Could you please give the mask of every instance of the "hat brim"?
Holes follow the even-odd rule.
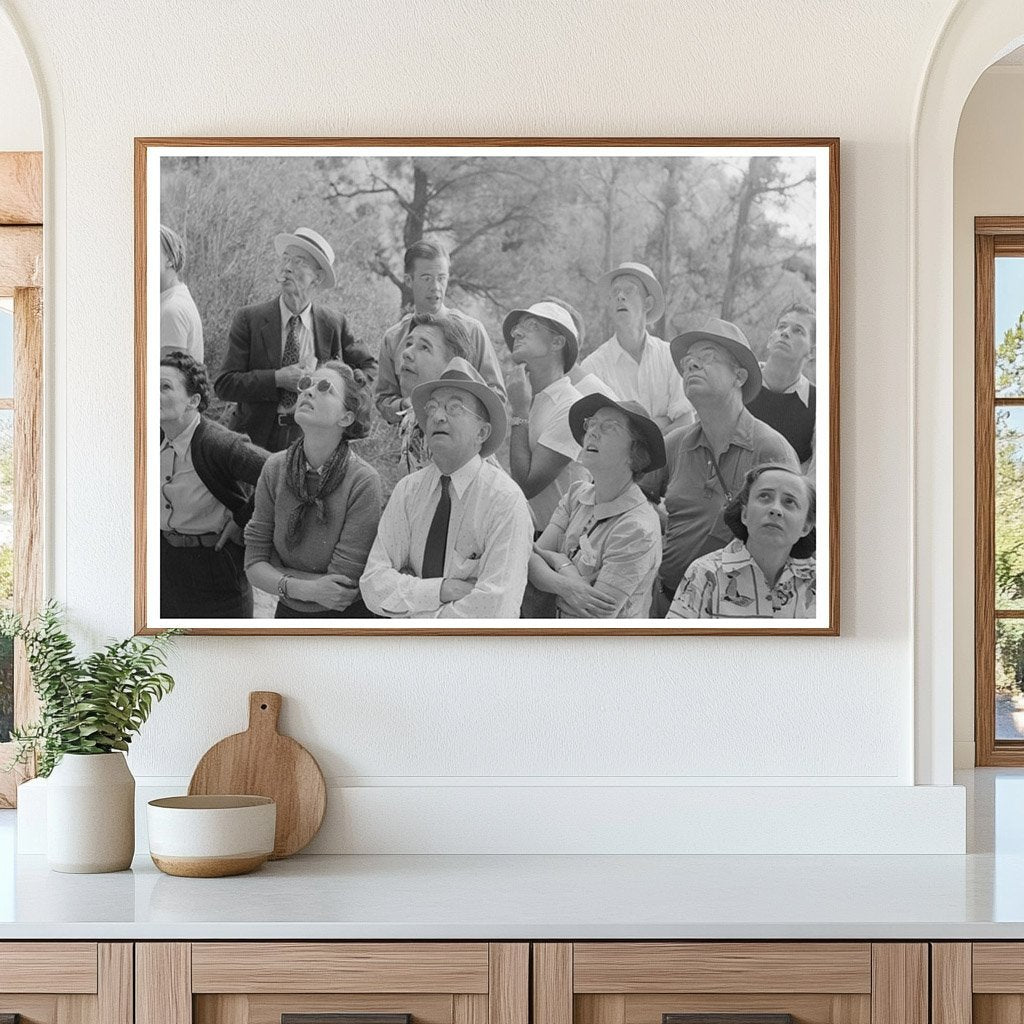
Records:
[[[447,378],[424,382],[413,389],[411,400],[417,421],[425,432],[425,421],[424,406],[435,390],[442,388],[454,388],[468,392],[476,397],[485,407],[491,427],[491,433],[481,448],[480,455],[485,458],[493,454],[501,445],[506,436],[508,428],[508,417],[503,401],[497,393],[485,384],[470,380],[463,380]]]
[[[663,288],[654,276],[642,271],[629,268],[624,269],[618,268],[603,275],[598,281],[599,287],[603,290],[609,288],[616,277],[625,276],[634,276],[643,282],[654,301],[651,311],[647,315],[646,319],[648,323],[653,323],[660,319],[665,311],[665,300]]]
[[[278,255],[283,255],[288,246],[295,246],[301,249],[313,258],[319,267],[326,275],[325,287],[334,288],[337,282],[333,267],[328,263],[325,254],[316,246],[303,237],[285,233],[275,235],[274,242],[275,249]]]
[[[741,392],[743,404],[748,405],[762,389],[762,374],[760,366],[754,354],[750,349],[730,338],[724,336],[702,331],[694,331],[679,335],[671,341],[670,346],[673,364],[681,377],[682,371],[679,364],[687,351],[695,344],[704,341],[719,345],[728,350],[748,373]]]
[[[582,446],[584,435],[583,422],[601,408],[612,408],[621,412],[637,427],[647,446],[651,461],[644,472],[650,472],[663,468],[666,464],[667,460],[664,438],[660,429],[653,420],[621,405],[602,393],[592,393],[576,401],[569,409],[569,425],[574,439]]]
[[[526,316],[531,316],[547,325],[550,329],[564,338],[567,349],[571,356],[567,370],[576,364],[579,353],[579,343],[577,337],[558,321],[527,309],[514,309],[507,314],[502,325],[504,340],[511,353],[514,344],[512,336],[512,331],[521,319]]]

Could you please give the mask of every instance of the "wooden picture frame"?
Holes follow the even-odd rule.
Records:
[[[135,519],[136,631],[150,634],[173,624],[203,634],[484,635],[839,635],[839,140],[834,138],[721,139],[653,138],[144,138],[135,139],[136,514]],[[161,223],[184,239],[183,283],[194,289],[216,404],[239,310],[274,301],[273,242],[314,221],[332,238],[340,286],[322,302],[343,311],[353,332],[377,356],[382,334],[404,314],[411,282],[403,273],[402,250],[417,239],[436,240],[452,252],[448,299],[484,324],[497,361],[513,365],[503,341],[503,318],[555,294],[580,309],[591,342],[611,341],[606,291],[598,284],[624,262],[655,264],[654,276],[667,272],[665,312],[648,325],[647,338],[693,336],[711,315],[751,333],[745,345],[761,366],[778,316],[794,302],[807,306],[811,348],[794,387],[776,393],[803,402],[799,417],[811,434],[810,477],[817,485],[817,577],[791,572],[788,560],[774,590],[749,569],[752,597],[732,595],[714,607],[732,609],[701,618],[583,618],[580,606],[558,597],[562,617],[448,616],[440,593],[434,610],[403,602],[408,617],[279,619],[257,588],[254,618],[161,613],[161,542],[184,543],[172,527],[161,534],[159,455],[162,433],[156,397],[160,371]],[[731,485],[721,471],[702,485],[712,505],[703,556],[733,540],[721,519],[722,506],[744,483],[738,459]],[[353,450],[390,453],[391,440]],[[271,411],[293,428],[283,400]],[[275,548],[269,564],[291,579]],[[494,457],[508,469],[508,439]],[[671,601],[675,584],[664,583],[663,601]],[[722,589],[734,578],[718,565]]]

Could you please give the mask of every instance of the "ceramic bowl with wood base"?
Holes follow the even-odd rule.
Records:
[[[276,820],[276,804],[271,798],[251,795],[197,795],[163,798],[150,801],[147,810],[150,851],[154,864],[167,874],[188,877],[222,877],[247,873],[261,866],[274,850]]]

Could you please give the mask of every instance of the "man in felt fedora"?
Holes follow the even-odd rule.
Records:
[[[537,533],[543,531],[562,497],[574,481],[585,476],[576,463],[581,448],[569,428],[568,410],[582,396],[570,381],[568,374],[578,358],[578,334],[571,315],[564,306],[552,301],[540,301],[527,308],[511,310],[503,322],[503,335],[517,366],[508,380],[508,398],[511,411],[510,474],[528,498]]]
[[[684,573],[695,558],[724,546],[733,538],[723,518],[723,510],[742,488],[747,471],[765,462],[800,469],[794,449],[782,435],[753,416],[746,407],[762,389],[761,369],[746,337],[734,323],[710,317],[697,329],[682,334],[671,341],[671,355],[683,382],[685,393],[696,412],[696,422],[671,433],[666,439],[667,465],[647,481],[647,490],[664,496],[667,515],[664,549],[652,616],[663,617]]]
[[[649,333],[648,325],[657,321],[665,311],[664,291],[649,267],[637,262],[624,262],[604,275],[599,282],[607,297],[615,330],[614,335],[581,362],[583,373],[592,373],[606,383],[621,400],[639,402],[665,434],[678,427],[693,423],[693,409],[684,392],[681,379],[674,368],[668,343]]]
[[[504,402],[465,358],[455,358],[438,379],[419,384],[410,396],[417,420],[422,425],[432,460],[429,465],[399,480],[385,508],[360,584],[364,602],[375,614],[395,618],[518,618],[525,586],[533,536],[529,510],[521,490],[500,467],[487,460],[502,444],[508,427]]]
[[[230,330],[227,352],[215,381],[215,393],[224,400],[237,403],[233,424],[235,430],[248,434],[252,441],[270,451],[283,450],[302,433],[293,418],[299,379],[326,360],[339,359],[373,379],[377,362],[365,347],[357,343],[347,325],[345,317],[313,303],[316,293],[336,286],[333,249],[323,236],[310,228],[300,227],[293,233],[280,233],[273,240],[279,261],[277,278],[281,288],[278,298],[244,307],[235,314]]]

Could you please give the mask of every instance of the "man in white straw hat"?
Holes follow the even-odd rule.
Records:
[[[723,518],[723,510],[742,489],[747,471],[765,462],[800,470],[794,449],[782,435],[753,416],[746,407],[762,389],[761,369],[745,335],[734,323],[709,317],[700,328],[680,335],[671,341],[671,354],[698,417],[692,425],[673,432],[666,440],[667,465],[649,480],[647,490],[664,495],[667,518],[662,564],[659,573],[661,592],[656,591],[652,617],[663,617],[687,568],[697,557],[726,546],[734,537]]]
[[[624,401],[634,401],[642,405],[664,434],[678,427],[693,423],[693,408],[682,389],[682,382],[673,364],[668,343],[648,332],[648,325],[657,321],[665,313],[664,291],[650,268],[638,262],[624,262],[601,278],[599,283],[608,295],[615,334],[581,362],[581,369],[600,378]]]
[[[327,360],[340,359],[373,379],[377,364],[372,354],[354,339],[344,317],[311,302],[317,291],[335,287],[334,250],[318,232],[301,226],[295,232],[275,235],[274,246],[279,259],[278,278],[282,289],[278,298],[245,307],[235,314],[229,333],[228,349],[215,383],[215,393],[224,400],[238,403],[232,428],[249,436],[254,443],[270,451],[283,450],[302,433],[293,418],[299,379]]]
[[[512,310],[503,321],[503,335],[517,365],[508,382],[508,395],[511,412],[510,452],[510,473],[529,501],[537,533],[544,530],[563,495],[576,480],[585,479],[586,474],[576,462],[581,450],[569,427],[568,410],[582,396],[567,376],[578,358],[578,334],[570,312],[554,301],[541,301],[527,308]]]
[[[452,618],[471,619],[518,618],[533,540],[530,513],[522,492],[501,468],[486,459],[504,442],[508,419],[502,399],[464,358],[455,358],[438,379],[419,384],[410,396],[417,419],[423,427],[432,460],[428,466],[398,480],[385,509],[359,586],[365,603],[375,614],[396,618]]]

